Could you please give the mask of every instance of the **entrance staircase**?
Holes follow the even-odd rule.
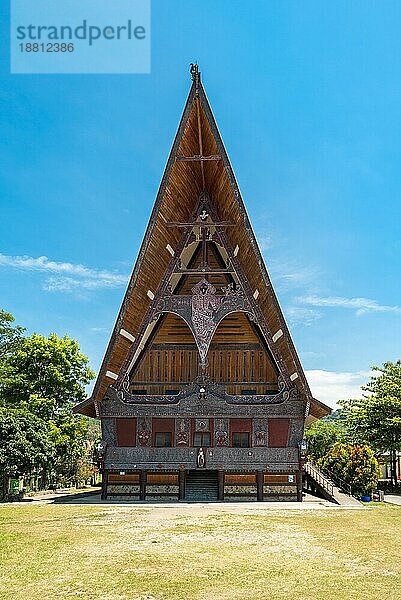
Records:
[[[345,485],[341,485],[337,480],[336,482],[326,474],[322,473],[313,463],[307,462],[304,466],[305,479],[306,487],[315,493],[317,492],[326,499],[341,506],[357,506],[361,507],[361,503],[351,495],[350,489]]]
[[[185,494],[185,500],[190,501],[204,502],[217,501],[218,499],[218,476],[217,471],[199,470],[192,470],[194,471],[189,471],[186,479]]]

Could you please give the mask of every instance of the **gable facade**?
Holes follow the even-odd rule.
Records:
[[[301,469],[299,448],[306,418],[323,416],[330,410],[313,398],[257,244],[229,161],[196,67],[192,69],[192,85],[144,239],[92,396],[75,408],[77,412],[100,417],[102,425],[103,496],[128,496],[139,499],[151,498],[200,499],[248,498],[257,500],[286,498],[301,499]]]

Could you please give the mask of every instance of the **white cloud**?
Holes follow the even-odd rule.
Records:
[[[315,310],[310,308],[294,306],[291,306],[285,310],[285,315],[289,321],[293,325],[298,325],[300,324],[308,326],[321,317],[321,313]]]
[[[80,264],[53,261],[44,256],[39,257],[21,256],[11,256],[0,254],[0,267],[13,268],[20,270],[40,272],[53,275],[45,281],[43,286],[46,291],[61,291],[90,290],[120,287],[126,285],[129,276],[106,270],[92,269]]]
[[[333,408],[337,408],[337,404],[339,400],[362,397],[361,385],[365,385],[369,380],[371,373],[370,371],[347,372],[340,372],[320,370],[308,370],[305,373],[313,395],[317,399]]]
[[[293,289],[302,289],[310,291],[315,288],[316,283],[319,279],[319,270],[314,266],[306,266],[298,264],[297,261],[291,260],[282,260],[278,261],[274,259],[269,262],[267,266],[273,282],[274,286],[285,291]]]
[[[311,296],[299,297],[296,299],[299,303],[309,305],[309,306],[320,307],[346,308],[356,310],[356,314],[359,316],[371,312],[388,312],[401,314],[401,307],[396,305],[395,306],[383,305],[379,304],[376,300],[365,298],[348,298],[336,296],[322,297],[314,295],[309,295]]]
[[[272,245],[271,237],[267,234],[265,233],[261,233],[261,234],[257,236],[257,239],[259,247],[262,253],[270,249]]]

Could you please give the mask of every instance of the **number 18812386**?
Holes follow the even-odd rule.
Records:
[[[42,52],[45,53],[69,53],[74,52],[74,43],[20,43],[19,46],[21,52],[32,53]]]

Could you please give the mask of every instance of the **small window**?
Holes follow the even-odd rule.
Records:
[[[172,436],[171,432],[156,432],[155,437],[155,446],[158,447],[171,447],[172,445]]]
[[[241,448],[245,448],[249,447],[249,433],[247,432],[236,432],[232,434],[232,446],[234,447]]]
[[[256,389],[242,389],[241,391],[241,395],[256,395]]]
[[[177,389],[168,389],[165,391],[165,395],[175,395],[179,394],[179,390]]]
[[[131,389],[130,393],[133,395],[145,395],[147,394],[147,390],[145,389]]]
[[[194,435],[194,447],[209,447],[210,445],[210,433],[208,432],[196,432]]]

